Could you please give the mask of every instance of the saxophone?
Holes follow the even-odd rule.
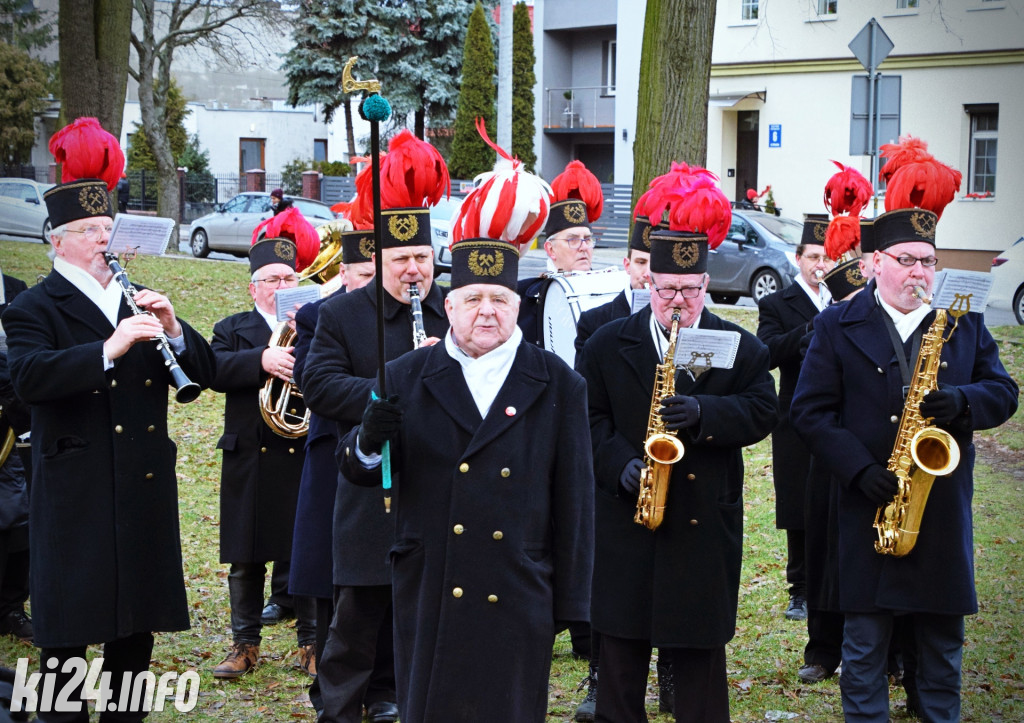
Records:
[[[898,490],[893,500],[877,509],[874,525],[879,539],[873,544],[877,553],[899,557],[911,553],[916,543],[924,510],[935,477],[949,474],[958,466],[960,458],[959,446],[949,433],[931,425],[919,412],[919,404],[927,393],[937,388],[937,375],[947,319],[947,310],[938,309],[934,320],[922,339],[895,444],[886,467],[898,477]]]
[[[634,521],[652,530],[658,529],[663,520],[672,467],[684,454],[684,447],[674,430],[667,430],[658,410],[664,398],[675,395],[675,368],[674,359],[680,314],[679,310],[674,310],[668,348],[662,362],[656,366],[655,379],[646,438],[644,444],[645,455],[644,460],[645,468],[641,471],[640,489]]]

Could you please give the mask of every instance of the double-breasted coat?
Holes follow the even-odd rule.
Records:
[[[55,270],[41,283],[19,295],[4,314],[12,379],[17,395],[31,406],[33,469],[30,509],[30,583],[35,644],[43,648],[67,647],[106,642],[141,632],[184,630],[189,626],[179,539],[177,484],[175,473],[176,446],[167,434],[168,387],[172,382],[155,344],[137,343],[104,371],[102,346],[115,329],[97,306]],[[180,366],[193,382],[207,388],[214,378],[214,356],[203,337],[181,321],[186,350],[178,356]],[[122,299],[118,319],[132,315]]]
[[[332,527],[334,502],[338,483],[338,469],[335,457],[338,440],[336,423],[312,412],[305,444],[306,455],[302,472],[296,511],[296,523],[293,535],[291,565],[289,572],[289,592],[294,595],[302,595],[328,599],[333,598],[332,565]],[[294,378],[302,390],[306,361],[316,326],[319,309],[326,299],[322,299],[302,306],[295,314],[296,332]]]
[[[711,369],[692,381],[685,371],[677,373],[676,394],[696,396],[701,408],[699,426],[678,433],[686,449],[684,457],[673,466],[663,524],[654,532],[634,522],[637,495],[626,495],[619,486],[620,473],[631,459],[643,458],[656,365],[661,362],[650,332],[651,307],[604,325],[586,343],[578,366],[587,383],[596,485],[595,504],[596,541],[590,623],[598,632],[624,638],[646,640],[659,647],[714,648],[726,644],[734,635],[742,551],[743,503],[743,447],[765,438],[777,422],[778,410],[767,350],[755,336],[703,309],[698,327],[739,332],[741,341],[732,369]]]
[[[544,721],[547,712],[549,671],[555,622],[587,620],[593,537],[593,477],[583,380],[556,356],[524,341],[519,344],[514,362],[486,417],[482,419],[459,366],[442,344],[410,354],[388,365],[387,385],[401,396],[404,415],[393,456],[396,541],[391,551],[395,618],[396,674],[400,710],[404,723],[439,721]],[[370,474],[360,468],[352,452],[357,429],[344,441],[343,471],[353,480],[378,485],[371,490],[379,500],[379,468]]]
[[[303,391],[306,402],[314,412],[336,423],[340,438],[360,421],[378,374],[376,280],[347,294],[332,296],[320,306],[316,330],[303,372]],[[385,512],[381,491],[339,483],[334,501],[333,540],[333,583],[340,586],[391,585],[386,559],[394,537],[394,516]],[[413,349],[411,307],[384,293],[385,352],[389,359],[394,359]],[[424,327],[428,336],[442,337],[448,326],[441,288],[434,284],[421,301]]]
[[[873,544],[877,538],[873,523],[877,507],[851,483],[867,466],[887,463],[896,439],[903,408],[903,382],[894,350],[875,296],[873,280],[863,292],[844,304],[831,307],[818,317],[793,401],[792,412],[794,427],[839,483],[839,600],[843,612],[866,613],[887,610],[957,615],[977,612],[973,567],[972,501],[974,456],[973,431],[997,426],[1014,414],[1019,390],[999,360],[997,347],[979,314],[969,313],[962,317],[950,340],[943,345],[937,383],[957,386],[967,399],[968,411],[946,427],[960,446],[960,464],[949,476],[937,478],[927,501],[916,546],[910,554],[900,558],[876,553]],[[930,313],[921,324],[923,330],[934,320]]]
[[[303,439],[289,439],[276,434],[261,418],[258,393],[270,375],[262,369],[262,354],[268,346],[272,332],[263,316],[254,309],[227,317],[215,324],[211,344],[217,359],[217,373],[211,388],[225,394],[224,431],[217,444],[223,455],[220,496],[220,562],[225,563],[290,561],[292,537],[301,471],[305,452]]]
[[[802,361],[801,342],[809,330],[808,325],[819,311],[798,282],[765,297],[759,303],[759,320],[756,336],[768,347],[771,369],[779,368],[779,384],[778,391],[780,419],[772,434],[772,460],[774,485],[776,496],[776,525],[778,529],[797,530],[805,529],[804,513],[807,481],[810,469],[810,452],[792,427],[789,412]]]

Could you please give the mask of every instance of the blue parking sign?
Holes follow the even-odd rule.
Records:
[[[769,124],[769,147],[774,148],[781,147],[781,124]]]

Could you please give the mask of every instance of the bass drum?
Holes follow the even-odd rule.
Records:
[[[575,343],[577,325],[583,312],[611,301],[629,285],[628,274],[622,269],[612,268],[607,270],[587,272],[569,272],[551,275],[541,294],[540,302],[541,328],[541,347],[555,353],[572,367],[575,360]]]

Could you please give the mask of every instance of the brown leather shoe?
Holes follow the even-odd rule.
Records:
[[[237,678],[255,668],[259,658],[259,646],[255,644],[242,642],[233,644],[230,651],[224,660],[213,669],[214,677],[220,679],[232,679]]]
[[[299,660],[299,667],[305,672],[311,676],[317,676],[315,648],[313,644],[308,644],[299,646],[298,656]]]

